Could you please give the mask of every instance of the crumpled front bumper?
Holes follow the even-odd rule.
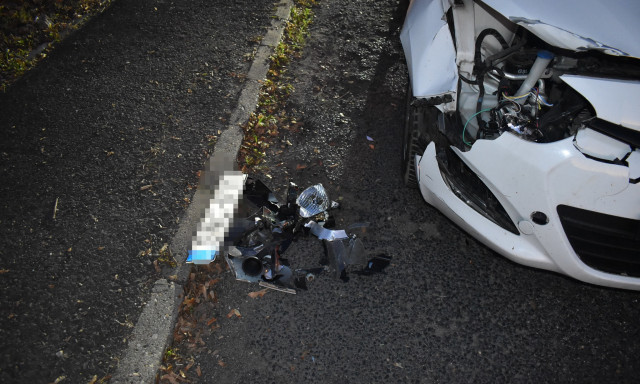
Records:
[[[558,206],[568,206],[638,221],[640,217],[640,184],[629,183],[629,167],[605,163],[588,158],[575,148],[571,138],[548,144],[542,144],[525,141],[511,134],[506,133],[495,140],[478,140],[470,151],[464,152],[452,148],[467,166],[476,174],[495,196],[518,228],[519,234],[511,233],[476,211],[457,196],[449,187],[443,177],[437,160],[435,143],[430,143],[422,157],[416,156],[417,172],[420,190],[426,201],[441,211],[454,222],[490,248],[513,261],[528,266],[559,272],[585,282],[612,287],[640,290],[640,278],[608,273],[592,268],[585,264],[575,252],[564,230],[558,211]],[[532,212],[542,212],[549,218],[547,223],[539,224],[532,220]]]

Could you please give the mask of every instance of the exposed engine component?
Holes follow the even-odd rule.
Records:
[[[495,29],[486,29],[477,36],[475,49],[474,70],[475,79],[471,80],[460,75],[461,83],[460,97],[458,101],[458,111],[463,123],[462,140],[465,145],[471,146],[473,141],[479,139],[495,139],[503,133],[509,131],[529,141],[542,142],[552,142],[574,135],[584,122],[595,117],[593,109],[586,99],[562,81],[560,75],[577,70],[579,61],[574,58],[556,55],[546,50],[525,47],[526,38],[520,37],[509,47],[503,37]],[[502,51],[491,54],[483,51],[483,42],[489,38],[496,38]]]

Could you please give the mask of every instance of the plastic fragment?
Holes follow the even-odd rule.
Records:
[[[314,221],[311,221],[304,225],[305,227],[310,228],[311,233],[318,237],[318,239],[323,240],[328,240],[330,241],[349,238],[347,234],[344,230],[330,230],[325,228],[319,224]]]
[[[330,202],[326,192],[322,184],[317,184],[307,188],[297,198],[296,202],[300,207],[300,217],[308,218],[327,210],[329,207]]]

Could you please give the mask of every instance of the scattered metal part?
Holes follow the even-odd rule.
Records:
[[[318,237],[321,240],[326,240],[331,241],[349,238],[347,234],[344,230],[333,230],[327,229],[322,226],[314,221],[310,221],[304,226],[310,229],[311,233]]]
[[[237,193],[233,196],[241,196],[239,203],[229,204],[235,212],[224,211],[225,218],[212,217],[213,212],[207,210],[204,221],[214,224],[218,249],[225,257],[230,269],[237,279],[253,283],[257,282],[262,286],[294,294],[296,288],[307,289],[307,283],[315,280],[316,276],[324,272],[325,268],[299,269],[293,271],[281,256],[292,242],[306,229],[324,242],[330,270],[333,270],[336,277],[345,277],[347,265],[358,265],[366,269],[367,262],[361,237],[366,234],[369,223],[359,223],[351,225],[345,229],[329,229],[335,221],[328,211],[339,207],[338,203],[330,200],[322,184],[316,184],[300,192],[296,184],[290,183],[284,205],[280,203],[271,190],[261,181],[244,175],[244,188],[241,194]],[[216,193],[211,198],[217,198],[225,186],[229,185],[238,188],[226,179],[230,173],[218,172],[220,179],[217,183],[207,179],[209,185],[217,185]],[[199,225],[199,235],[206,238]],[[218,237],[221,233],[226,234],[223,241]]]
[[[259,285],[260,286],[271,289],[286,293],[292,294],[296,294],[297,293],[295,289],[290,288],[286,288],[274,285],[274,284],[262,281],[261,282],[260,280]]]

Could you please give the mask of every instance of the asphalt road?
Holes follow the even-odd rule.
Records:
[[[194,346],[180,345],[177,352],[194,362],[188,378],[201,382],[536,382],[637,382],[639,293],[600,288],[511,263],[479,244],[422,201],[419,192],[402,187],[399,169],[406,74],[398,39],[407,1],[320,0],[304,56],[289,67],[295,89],[289,108],[304,123],[302,131],[285,135],[268,156],[268,183],[277,190],[290,179],[303,187],[322,181],[332,198],[341,200],[343,207],[337,214],[338,225],[368,221],[372,228],[364,241],[370,255],[384,254],[394,258],[384,274],[364,276],[352,272],[347,283],[322,274],[306,290],[294,296],[272,291],[254,300],[246,295],[260,287],[236,281],[226,272],[216,286],[216,297],[202,317],[218,319]],[[270,21],[272,1],[119,1],[64,42],[41,66],[0,95],[0,348],[0,382],[21,382],[87,382],[113,373],[153,282],[163,276],[152,266],[164,244],[171,241],[193,193],[197,174],[219,131],[225,129],[249,64],[245,59]],[[285,254],[295,266],[317,265],[324,252],[316,238],[297,241]],[[233,308],[242,315],[227,317]]]
[[[295,91],[288,106],[304,123],[301,132],[284,134],[268,156],[269,167],[262,178],[281,194],[289,179],[302,187],[322,182],[333,199],[341,199],[343,207],[337,212],[338,226],[366,221],[372,224],[364,243],[370,255],[384,254],[394,258],[384,274],[365,276],[352,273],[348,283],[323,274],[296,296],[274,291],[254,300],[246,295],[261,287],[235,281],[229,273],[222,274],[216,289],[217,299],[202,316],[202,322],[215,317],[214,330],[198,331],[201,342],[176,344],[179,353],[199,367],[201,377],[190,372],[189,379],[201,382],[318,382],[329,383],[416,382],[488,382],[636,382],[640,368],[638,343],[639,293],[595,287],[559,275],[516,265],[481,245],[424,202],[417,191],[403,187],[400,176],[401,138],[407,73],[399,43],[399,31],[408,2],[320,0],[303,59],[289,65]],[[298,240],[285,254],[294,266],[317,265],[324,254],[321,244],[313,237]]]
[[[84,383],[113,374],[155,280],[163,276],[153,265],[165,243],[170,243],[197,185],[197,174],[235,106],[258,37],[264,35],[273,15],[273,1],[239,0],[234,2],[202,0],[178,1],[140,0],[118,1],[63,42],[44,62],[0,95],[0,383],[47,383],[62,379],[64,383]]]

